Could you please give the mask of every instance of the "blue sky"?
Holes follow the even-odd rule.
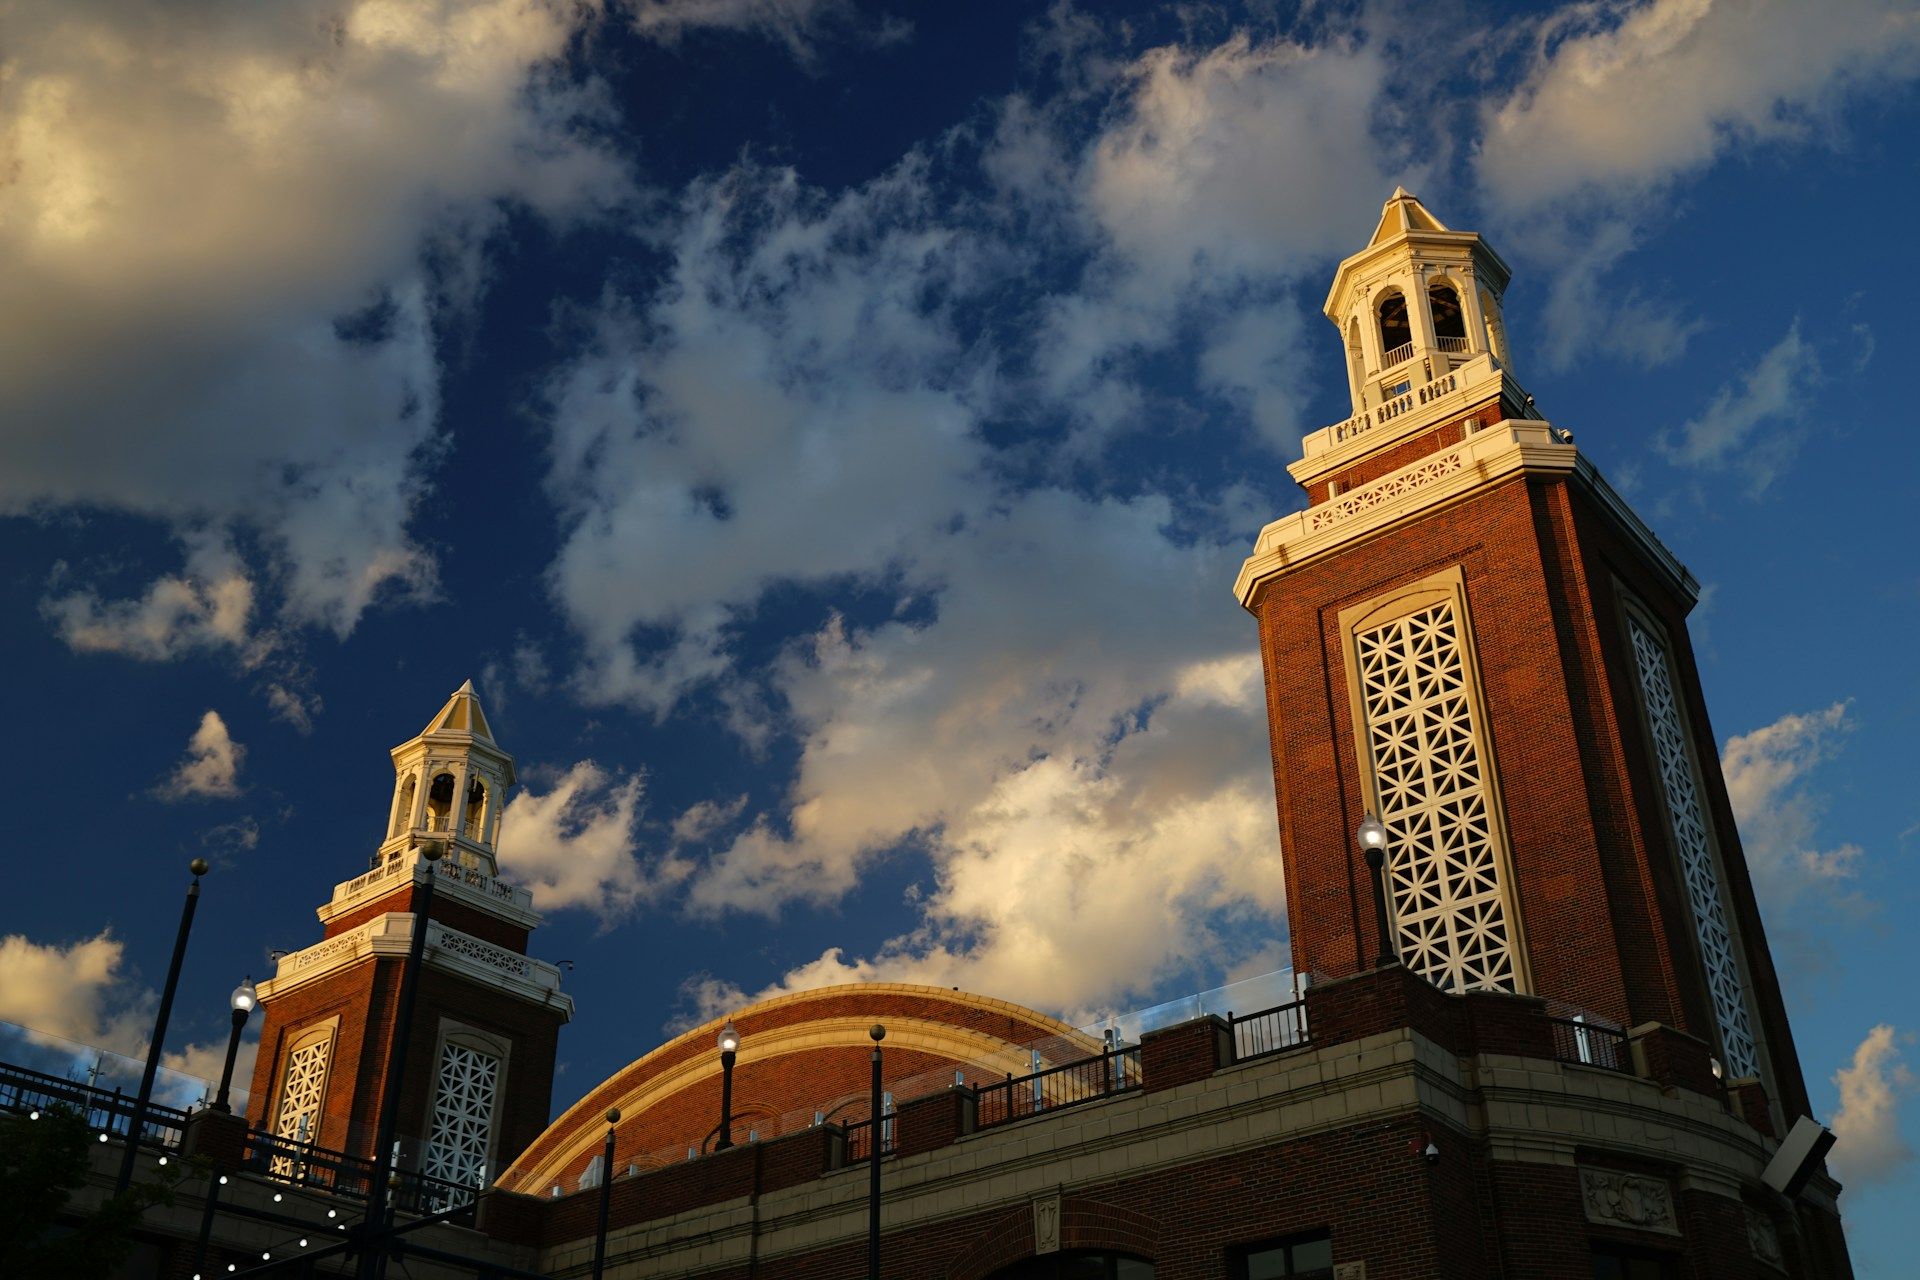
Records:
[[[207,1061],[236,978],[318,935],[310,912],[378,840],[392,778],[386,755],[471,676],[522,771],[502,854],[549,913],[534,953],[576,963],[558,1106],[690,1020],[777,988],[870,976],[960,985],[1069,1014],[1143,1004],[1284,964],[1286,923],[1253,627],[1229,587],[1260,525],[1301,505],[1285,470],[1303,433],[1347,415],[1337,338],[1317,313],[1337,259],[1360,245],[1399,182],[1453,226],[1482,230],[1516,269],[1506,308],[1518,375],[1705,584],[1693,634],[1814,1100],[1843,1138],[1834,1156],[1861,1274],[1895,1275],[1919,1189],[1915,967],[1915,634],[1920,618],[1907,229],[1920,202],[1920,18],[1897,3],[1264,6],[891,5],[819,0],[110,3],[0,6],[0,576],[11,891],[0,905],[0,1017],[135,1051],[162,972],[187,858],[214,859],[175,1027],[184,1065]]]

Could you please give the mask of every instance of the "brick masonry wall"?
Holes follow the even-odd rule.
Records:
[[[1534,991],[1623,1024],[1658,1020],[1705,1037],[1715,1032],[1688,908],[1665,826],[1664,802],[1637,712],[1637,684],[1612,591],[1618,578],[1660,616],[1671,634],[1729,871],[1730,895],[1747,951],[1761,1023],[1791,1107],[1804,1107],[1804,1093],[1742,861],[1724,798],[1684,627],[1686,605],[1584,493],[1560,478],[1515,479],[1298,569],[1267,585],[1257,599],[1296,968],[1325,977],[1357,972],[1376,951],[1368,875],[1350,839],[1364,804],[1338,612],[1455,564],[1462,568],[1514,870],[1513,885]]]

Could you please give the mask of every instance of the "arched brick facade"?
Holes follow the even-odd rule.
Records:
[[[1062,1250],[1093,1250],[1134,1255],[1151,1260],[1159,1261],[1160,1223],[1142,1212],[1088,1197],[1064,1196],[1061,1201],[1060,1246]],[[944,1280],[982,1280],[1007,1266],[1036,1255],[1036,1238],[1033,1207],[1024,1206],[1006,1213],[980,1231],[978,1243],[955,1259],[944,1273]]]
[[[971,1084],[1029,1071],[1026,1046],[1037,1045],[1049,1062],[1097,1052],[1098,1045],[1054,1018],[1005,1001],[937,987],[879,983],[839,986],[775,997],[731,1015],[742,1037],[734,1077],[734,1135],[738,1142],[752,1129],[764,1138],[808,1124],[816,1111],[844,1120],[865,1118],[870,1078],[870,1025],[886,1025],[884,1068],[887,1087],[963,1068]],[[556,1183],[570,1191],[605,1139],[605,1110],[617,1106],[623,1114],[616,1133],[615,1168],[632,1163],[644,1168],[683,1159],[687,1147],[703,1148],[719,1117],[721,1072],[715,1040],[723,1018],[692,1029],[618,1071],[555,1121],[499,1179],[504,1188],[538,1195]]]

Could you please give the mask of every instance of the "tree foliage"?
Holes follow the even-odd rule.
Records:
[[[33,1277],[37,1280],[96,1280],[115,1273],[135,1246],[135,1225],[149,1206],[170,1202],[176,1176],[137,1182],[124,1193],[75,1203],[75,1195],[88,1184],[97,1137],[81,1117],[66,1110],[42,1109],[35,1118],[19,1115],[0,1116],[0,1276]]]

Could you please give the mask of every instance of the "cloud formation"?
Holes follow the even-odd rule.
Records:
[[[1822,850],[1817,832],[1825,801],[1807,785],[1816,767],[1833,758],[1852,726],[1849,703],[1841,702],[1815,712],[1787,715],[1747,734],[1730,736],[1722,751],[1722,768],[1749,867],[1762,902],[1772,909],[1782,909],[1812,892],[1831,893],[1854,876],[1863,850],[1850,843]]]
[[[230,798],[240,795],[239,774],[247,749],[232,739],[223,718],[214,709],[208,709],[190,739],[185,757],[165,780],[154,789],[154,794],[163,800],[176,801],[189,799]]]
[[[679,870],[670,859],[657,860],[650,869],[641,862],[639,836],[644,780],[640,774],[620,776],[589,760],[579,762],[555,779],[545,793],[523,786],[508,804],[501,821],[499,852],[503,873],[533,890],[541,910],[587,907],[608,922],[623,916],[677,877]]]
[[[1823,373],[1816,350],[1802,338],[1797,319],[1785,335],[1734,383],[1723,385],[1703,412],[1683,425],[1675,438],[1661,437],[1658,445],[1671,462],[1701,470],[1730,472],[1745,479],[1750,495],[1758,497],[1789,467],[1803,435],[1801,418]]]
[[[593,102],[548,73],[592,9],[504,0],[329,0],[265,7],[229,0],[193,6],[86,1],[12,12],[0,91],[0,147],[10,176],[0,195],[0,401],[0,515],[102,508],[157,519],[189,544],[185,568],[125,600],[103,600],[86,583],[63,582],[46,607],[62,635],[78,647],[159,659],[197,648],[243,645],[270,585],[277,617],[346,634],[377,596],[430,591],[435,567],[407,532],[439,440],[434,314],[447,280],[422,266],[422,249],[457,263],[483,240],[505,200],[562,220],[616,198],[624,180],[617,166],[574,128]],[[239,532],[260,554],[243,565],[234,550]]]
[[[1483,104],[1475,171],[1482,193],[1529,259],[1554,266],[1545,348],[1549,365],[1563,368],[1582,352],[1605,351],[1651,365],[1678,357],[1698,325],[1672,303],[1619,279],[1617,268],[1670,212],[1665,195],[1676,179],[1699,171],[1741,147],[1802,140],[1830,121],[1834,108],[1862,92],[1920,74],[1920,17],[1899,0],[1842,0],[1815,6],[1788,0],[1728,4],[1702,0],[1653,0],[1643,4],[1602,3],[1566,6],[1540,20],[1517,89]]]
[[[1844,1180],[1854,1187],[1888,1181],[1913,1160],[1913,1152],[1900,1131],[1900,1104],[1920,1089],[1920,1081],[1902,1059],[1902,1045],[1913,1042],[1912,1034],[1901,1035],[1888,1023],[1873,1027],[1854,1052],[1850,1066],[1838,1070],[1832,1078],[1841,1099],[1830,1126],[1837,1140],[1830,1158]]]

